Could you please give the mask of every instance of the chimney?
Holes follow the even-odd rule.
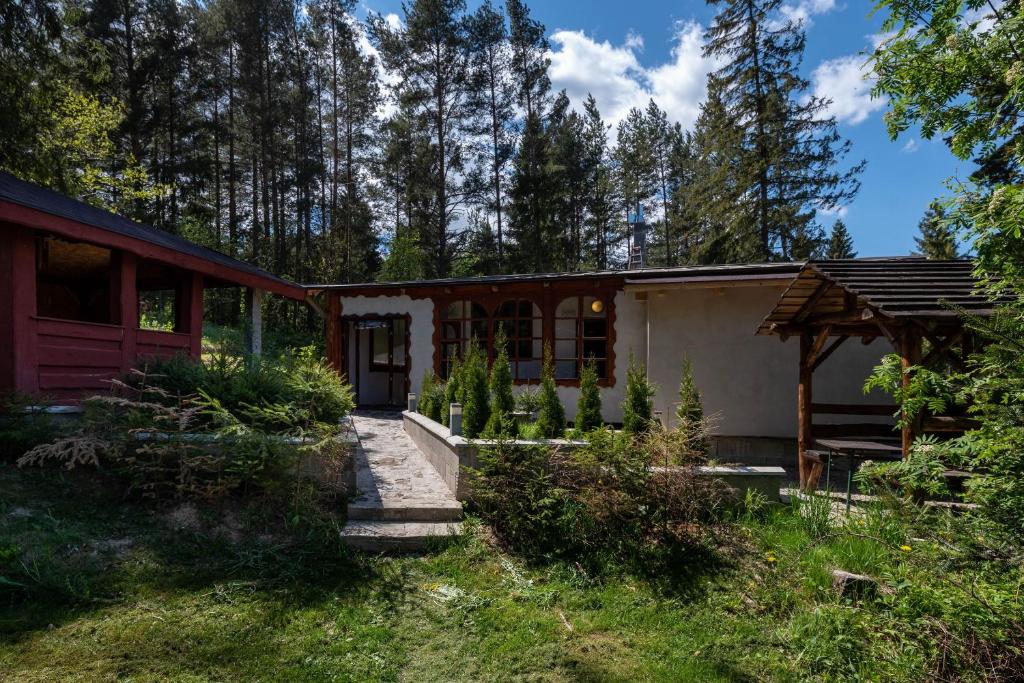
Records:
[[[638,270],[646,267],[647,236],[647,228],[644,217],[642,204],[638,204],[638,208],[637,213],[629,214],[627,219],[631,229],[631,246],[628,265],[628,270]]]

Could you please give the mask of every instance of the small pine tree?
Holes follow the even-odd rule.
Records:
[[[564,435],[565,427],[565,415],[564,408],[558,396],[554,376],[554,363],[550,347],[547,343],[544,348],[544,358],[541,381],[540,400],[540,406],[536,424],[538,433],[543,438],[558,438]]]
[[[451,366],[448,379],[445,388],[444,404],[442,407],[442,422],[445,426],[449,426],[450,416],[450,404],[459,401],[459,396],[461,391],[462,377],[462,362],[460,358],[455,358]]]
[[[652,399],[655,393],[655,389],[648,379],[645,369],[631,353],[627,370],[626,395],[623,405],[623,430],[629,433],[636,434],[644,433],[650,428],[652,421]]]
[[[853,249],[853,239],[845,225],[841,219],[837,219],[834,224],[831,230],[826,251],[827,258],[832,259],[848,259],[856,257],[856,253]]]
[[[595,360],[591,356],[586,362],[582,370],[580,386],[580,395],[578,401],[575,422],[575,427],[582,432],[586,433],[600,427],[603,423],[601,412],[601,399],[598,384],[598,377]]]
[[[950,260],[958,258],[957,245],[955,234],[946,219],[945,211],[941,203],[933,200],[919,224],[920,236],[915,238],[915,242],[920,253],[930,260]]]
[[[424,377],[421,386],[418,404],[418,412],[428,418],[437,422],[441,422],[445,400],[445,387],[431,370],[424,372]]]
[[[689,358],[684,358],[679,394],[680,401],[676,411],[676,415],[678,422],[678,429],[682,430],[687,436],[687,440],[695,451],[701,454],[706,454],[708,444],[704,428],[704,414],[701,395],[693,377],[692,365]]]
[[[488,422],[490,409],[486,362],[484,355],[475,339],[470,342],[469,348],[461,364],[460,385],[457,395],[463,407],[463,435],[468,438],[474,438],[480,435]]]
[[[511,414],[515,409],[515,402],[513,394],[513,381],[507,351],[507,341],[503,330],[499,327],[493,344],[498,351],[490,371],[489,380],[489,386],[491,398],[491,406],[490,417],[484,433],[489,436],[497,436],[514,434],[515,424]]]

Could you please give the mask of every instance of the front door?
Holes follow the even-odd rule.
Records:
[[[405,405],[409,384],[409,330],[408,317],[403,315],[389,316],[358,317],[347,320],[343,345],[345,349],[347,373],[355,392],[358,405],[363,406],[399,407]]]

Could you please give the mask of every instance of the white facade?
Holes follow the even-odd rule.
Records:
[[[650,378],[658,387],[653,407],[674,418],[683,358],[689,356],[703,400],[706,414],[715,416],[714,434],[729,437],[795,438],[797,423],[798,340],[754,335],[759,323],[770,312],[789,279],[765,280],[692,287],[685,282],[663,285],[627,285],[615,295],[614,385],[602,389],[603,416],[607,422],[620,422],[630,353],[646,364]],[[342,316],[409,314],[411,321],[410,391],[418,393],[424,373],[434,367],[434,303],[429,299],[404,296],[359,296],[341,296]],[[838,349],[815,373],[814,402],[839,403],[879,403],[878,397],[865,397],[860,386],[883,354],[889,351],[885,339],[866,345],[852,339]],[[578,387],[558,387],[569,421],[575,416]]]

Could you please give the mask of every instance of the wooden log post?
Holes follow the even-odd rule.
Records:
[[[245,301],[247,317],[247,351],[253,356],[260,356],[262,352],[262,291],[255,288],[246,288]]]
[[[137,259],[134,253],[120,251],[116,259],[117,264],[116,273],[116,294],[112,293],[112,297],[116,295],[118,308],[116,321],[123,327],[122,348],[122,372],[126,374],[137,365],[137,339],[139,323],[139,302],[137,288]]]
[[[805,451],[810,449],[812,445],[812,387],[813,369],[810,360],[813,339],[809,333],[802,333],[800,338],[799,374],[798,391],[798,432],[797,439],[800,486],[801,490],[808,490],[811,476],[811,462],[805,457]]]
[[[920,332],[908,326],[902,332],[899,343],[902,369],[902,385],[905,392],[909,388],[910,380],[908,373],[909,368],[921,363],[922,340]],[[916,436],[920,433],[923,415],[919,414],[909,420],[905,410],[902,415],[901,445],[904,459],[909,457],[911,447]]]

